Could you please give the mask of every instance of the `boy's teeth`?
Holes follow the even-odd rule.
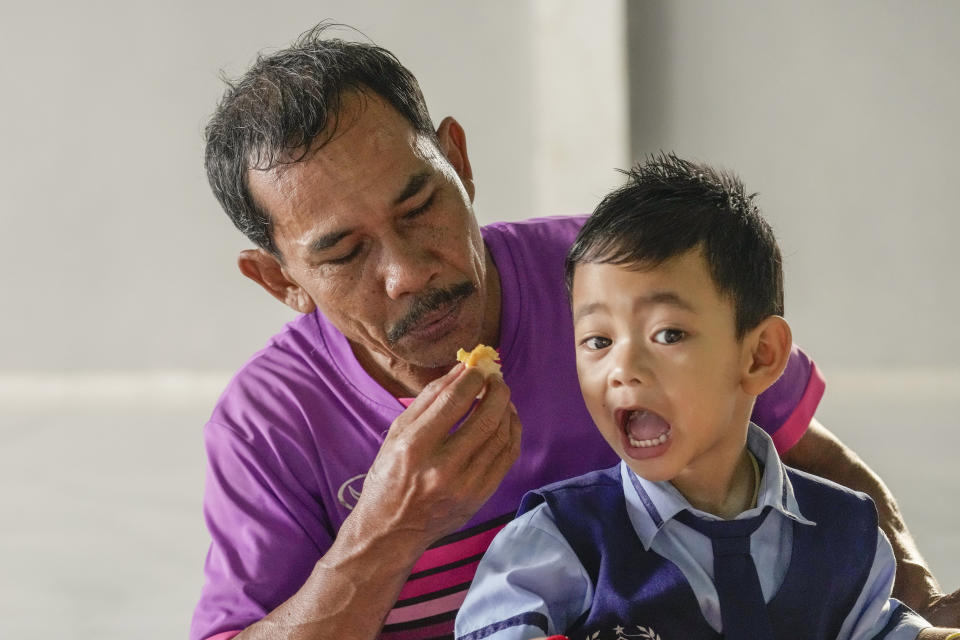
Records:
[[[634,447],[650,447],[662,444],[668,439],[668,432],[665,432],[656,438],[644,440],[637,440],[632,437],[628,436],[629,444]]]

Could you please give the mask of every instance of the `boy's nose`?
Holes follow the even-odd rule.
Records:
[[[639,347],[632,341],[622,342],[615,347],[614,358],[614,363],[609,376],[609,385],[614,388],[625,386],[636,386],[648,383],[650,375],[645,363],[643,349]]]

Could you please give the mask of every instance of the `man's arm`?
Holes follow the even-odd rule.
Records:
[[[427,386],[410,407],[394,422],[366,478],[357,505],[345,521],[330,549],[317,563],[305,584],[278,608],[236,637],[243,640],[268,639],[375,639],[417,559],[431,543],[461,527],[492,494],[519,453],[520,423],[504,382],[495,376],[489,379],[483,397],[455,432],[449,430],[467,413],[485,383],[480,372],[458,365],[450,373]]]
[[[921,631],[917,636],[917,640],[955,640],[960,637],[960,629],[952,628],[937,628],[931,627]]]
[[[880,525],[890,542],[897,560],[897,568],[893,595],[933,623],[950,626],[960,626],[960,591],[949,594],[943,594],[938,583],[928,568],[908,530],[893,496],[880,478],[850,449],[814,418],[806,432],[794,446],[782,455],[782,459],[789,465],[870,495],[877,507]]]

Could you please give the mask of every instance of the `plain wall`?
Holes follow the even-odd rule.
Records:
[[[960,233],[957,198],[960,96],[960,38],[960,3],[943,1],[766,2],[733,0],[722,2],[629,2],[632,149],[636,157],[663,149],[731,168],[741,175],[778,234],[785,258],[787,315],[799,343],[813,353],[823,369],[929,367],[953,368],[960,365],[960,333],[953,329],[960,307],[956,240]]]
[[[293,314],[239,274],[234,259],[250,243],[235,230],[210,193],[203,170],[203,128],[224,89],[219,72],[235,78],[249,66],[258,51],[280,48],[324,18],[354,26],[363,34],[340,30],[341,37],[368,38],[389,48],[418,78],[435,122],[451,114],[464,124],[477,187],[476,209],[482,222],[590,210],[598,197],[619,180],[612,169],[628,162],[624,10],[621,2],[390,2],[184,2],[156,3],[111,1],[90,3],[46,2],[4,6],[0,15],[0,57],[3,61],[0,136],[7,152],[0,155],[0,187],[5,244],[0,256],[0,284],[7,312],[0,314],[0,371],[62,371],[185,369],[234,370]]]

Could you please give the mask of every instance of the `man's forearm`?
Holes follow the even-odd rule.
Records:
[[[421,540],[403,540],[403,534],[374,537],[367,536],[355,522],[351,525],[349,517],[330,550],[319,560],[307,581],[297,592],[263,619],[238,635],[236,640],[325,640],[330,639],[373,640],[378,636],[387,615],[394,604],[413,566],[426,546]]]
[[[937,628],[931,627],[921,631],[918,635],[916,640],[954,640],[960,634],[960,630],[953,628]]]
[[[364,640],[376,638],[413,567],[429,545],[463,526],[490,497],[519,454],[521,427],[515,408],[509,401],[509,390],[499,377],[485,378],[479,371],[459,365],[444,376],[429,384],[410,406],[395,420],[366,476],[359,501],[340,528],[331,548],[316,564],[305,584],[279,607],[238,636],[243,640],[315,640],[336,639]],[[452,427],[462,418],[459,428],[451,434]]]
[[[890,542],[897,560],[897,569],[893,595],[922,614],[940,592],[940,588],[918,550],[908,530],[893,496],[879,477],[851,450],[844,445],[814,418],[806,433],[795,446],[783,455],[784,462],[799,469],[824,477],[850,488],[869,494],[876,504],[880,525]]]

